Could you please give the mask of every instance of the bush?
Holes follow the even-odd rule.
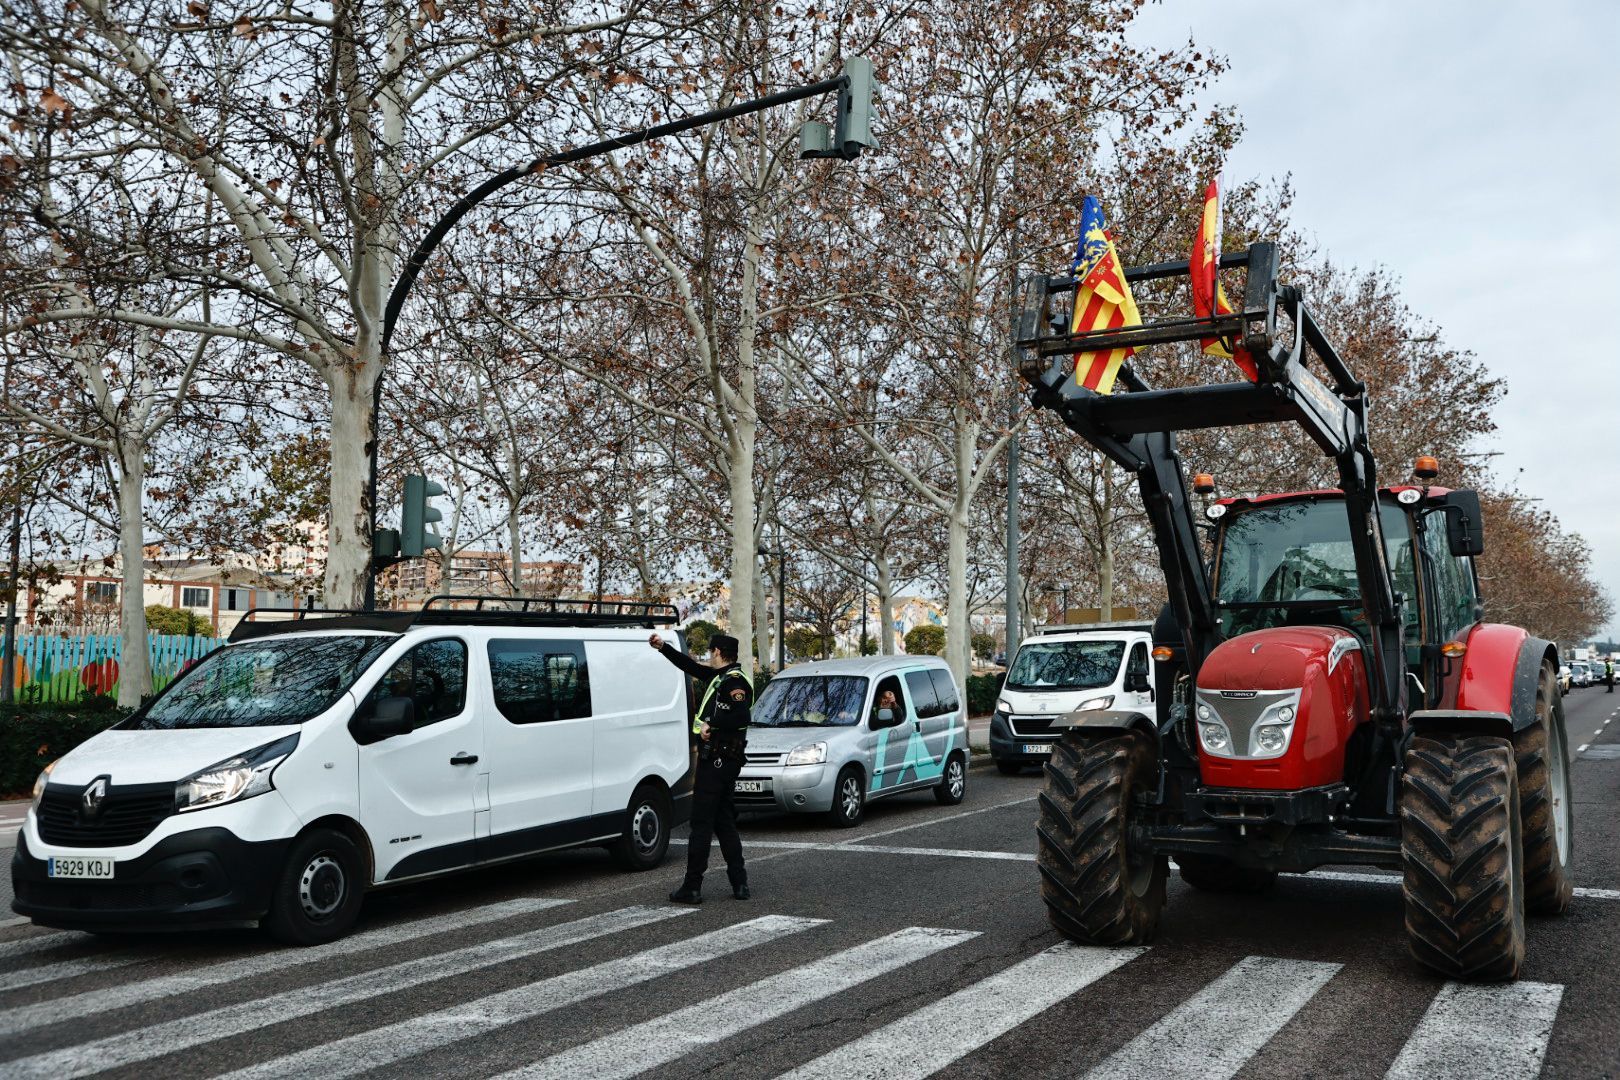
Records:
[[[110,698],[83,705],[68,707],[40,706],[0,706],[0,795],[12,796],[29,794],[40,770],[47,764],[123,718],[126,713],[109,706]]]
[[[1004,673],[995,673],[968,677],[966,691],[970,715],[984,715],[993,711],[1004,679]]]
[[[695,655],[702,655],[708,653],[712,636],[720,632],[718,625],[712,621],[701,619],[696,619],[686,626],[684,631],[688,653]]]
[[[971,636],[971,645],[972,653],[981,660],[989,661],[995,654],[997,643],[993,636],[983,633],[976,633]]]
[[[149,630],[163,635],[182,636],[211,635],[214,627],[210,621],[189,610],[158,605],[150,605],[145,610]]]
[[[928,622],[912,628],[904,637],[904,646],[907,654],[916,655],[939,655],[943,653],[946,643],[946,634],[943,627]]]

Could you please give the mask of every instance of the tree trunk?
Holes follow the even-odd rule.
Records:
[[[730,631],[739,641],[738,661],[745,671],[752,671],[754,656],[753,635],[750,631],[753,621],[754,582],[758,556],[755,538],[755,494],[753,486],[754,451],[756,427],[752,418],[739,415],[735,419],[735,436],[731,441],[729,456],[731,516],[732,568],[730,587]]]
[[[367,498],[374,416],[372,398],[375,374],[382,364],[379,356],[366,364],[329,370],[328,381],[331,400],[329,543],[322,601],[325,606],[335,608],[360,608],[363,599],[371,551],[369,509]]]
[[[118,705],[132,709],[153,690],[144,599],[144,447],[137,441],[120,439],[115,451],[118,468],[119,540],[122,577],[120,592],[121,655],[119,664]]]
[[[754,631],[758,661],[758,666],[766,670],[774,670],[772,659],[772,646],[771,613],[766,595],[767,576],[762,570],[755,574],[754,591]]]
[[[511,564],[511,577],[510,586],[513,596],[523,596],[523,567],[521,529],[521,520],[515,498],[509,505],[508,519],[507,523]]]
[[[879,550],[874,557],[879,624],[878,629],[879,654],[885,656],[895,655],[893,597],[893,586],[890,562],[886,550]]]
[[[968,514],[964,500],[960,496],[957,504],[948,518],[948,586],[946,628],[947,637],[946,658],[958,685],[965,686],[967,676],[971,670],[969,652],[971,639],[967,607],[967,560]]]

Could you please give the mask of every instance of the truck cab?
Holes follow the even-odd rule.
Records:
[[[1009,668],[990,724],[991,754],[1002,774],[1013,775],[1044,761],[1062,730],[1052,725],[1062,717],[1077,710],[1131,709],[1149,713],[1154,709],[1155,693],[1150,655],[1153,645],[1150,623],[1116,623],[1058,626],[1041,629],[1021,643]]]

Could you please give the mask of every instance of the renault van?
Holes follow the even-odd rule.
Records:
[[[1012,775],[1045,761],[1060,732],[1051,727],[1056,719],[1076,709],[1131,709],[1153,715],[1155,695],[1153,665],[1149,663],[1153,642],[1150,623],[1109,623],[1045,628],[1022,642],[1008,670],[991,722],[989,739],[992,756],[1002,774]]]
[[[305,945],[334,940],[352,925],[365,890],[568,847],[604,844],[625,868],[645,871],[664,861],[671,828],[690,815],[688,680],[646,644],[648,627],[677,621],[673,607],[546,601],[547,610],[455,610],[432,602],[420,612],[309,616],[277,623],[244,621],[229,644],[208,655],[138,712],[58,759],[41,774],[12,860],[14,910],[42,925],[97,930],[260,923],[281,940]]]
[[[736,808],[822,814],[836,827],[853,827],[861,822],[868,801],[900,793],[932,790],[939,802],[949,805],[961,802],[965,795],[969,749],[962,696],[944,659],[932,656],[893,656],[811,662],[789,667],[771,679],[754,704],[744,767],[735,784]]]

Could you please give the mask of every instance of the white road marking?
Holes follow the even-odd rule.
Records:
[[[238,956],[177,973],[0,1010],[0,1035],[8,1035],[83,1016],[100,1016],[114,1009],[238,981],[247,972],[256,977],[271,972],[410,941],[422,937],[527,914],[570,903],[559,899],[527,898],[379,927],[357,933],[329,944],[307,948],[280,948],[245,957]]]
[[[845,847],[859,844],[863,846],[866,841],[920,828],[927,827],[963,818],[1036,801],[1036,796],[1031,795],[1026,797],[934,818],[924,821],[866,834],[844,841],[837,842],[832,846]]]
[[[5,1063],[0,1070],[7,1077],[67,1078],[132,1064],[293,1019],[338,1008],[437,979],[465,975],[475,970],[670,918],[695,913],[695,908],[659,907],[631,907],[324,982],[313,984]]]
[[[1306,879],[1321,879],[1338,881],[1392,885],[1399,885],[1402,880],[1401,876],[1392,874],[1360,873],[1319,870],[1296,874],[1285,874],[1284,876]],[[1600,888],[1576,887],[1573,891],[1573,895],[1578,898],[1608,900],[1620,900],[1620,890]]]
[[[14,917],[0,920],[0,928],[7,928],[15,926],[19,926],[31,923],[33,921],[28,917]]]
[[[1447,983],[1436,996],[1386,1076],[1392,1080],[1510,1080],[1539,1076],[1563,992],[1561,985],[1522,981],[1500,985]]]
[[[159,953],[123,951],[61,960],[26,968],[0,976],[0,992],[8,992],[26,987],[75,977],[81,975],[112,970],[161,958]]]
[[[573,1048],[529,1066],[502,1075],[501,1080],[591,1077],[595,1080],[626,1080],[792,1011],[836,995],[958,943],[978,936],[977,932],[913,927],[826,957]]]
[[[0,944],[0,959],[9,959],[62,946],[72,941],[92,943],[96,940],[88,935],[67,931],[54,931]],[[31,920],[21,919],[13,923],[27,922]]]
[[[256,1077],[319,1076],[326,1080],[358,1074],[543,1014],[824,924],[827,920],[770,915],[629,956],[549,978],[254,1065],[228,1075],[234,1080]]]
[[[790,841],[745,841],[745,846],[765,850],[778,850],[859,852],[894,855],[918,855],[936,857],[968,858],[1005,861],[1036,861],[1035,854],[984,850],[953,849],[859,844],[855,846],[839,843],[796,842]],[[670,844],[683,845],[688,842],[684,839],[673,839]]]
[[[1224,1080],[1234,1075],[1341,969],[1338,964],[1249,956],[1130,1042],[1088,1075],[1095,1080],[1106,1078],[1186,1078],[1190,1080]]]
[[[1042,952],[838,1048],[786,1074],[779,1080],[922,1080],[1022,1024],[1147,951],[1143,948],[1092,948],[1064,943]]]
[[[1581,744],[1577,749],[1577,753],[1583,753],[1588,749],[1590,744]]]

